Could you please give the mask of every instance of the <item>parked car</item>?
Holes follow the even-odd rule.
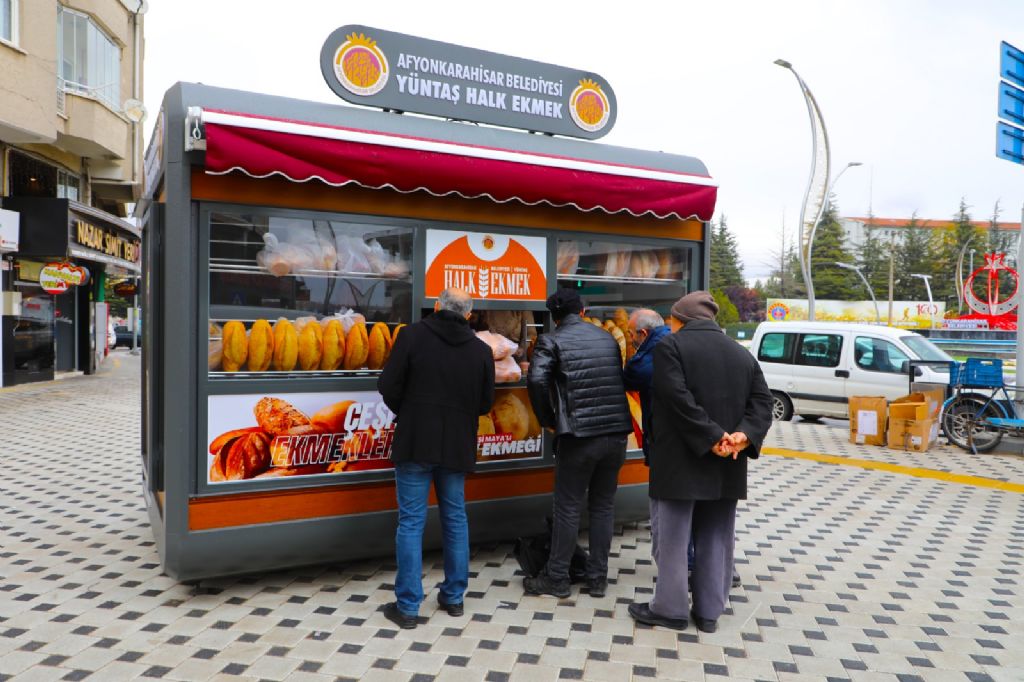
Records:
[[[910,360],[946,362],[953,359],[921,335],[908,330],[864,324],[821,322],[764,322],[758,326],[749,348],[758,360],[773,396],[773,417],[777,420],[790,420],[794,414],[808,420],[825,416],[846,418],[848,398],[852,396],[883,396],[890,400],[908,393]],[[949,385],[948,367],[941,365],[915,366],[913,381]]]
[[[120,325],[114,328],[116,336],[115,348],[121,347],[132,348],[132,333],[127,326]],[[140,330],[135,333],[136,339],[135,348],[141,348],[141,343],[142,339]]]

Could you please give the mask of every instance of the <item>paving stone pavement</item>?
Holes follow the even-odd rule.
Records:
[[[751,466],[751,498],[740,506],[737,564],[743,580],[717,633],[675,632],[635,625],[625,611],[630,601],[650,598],[654,577],[647,524],[626,527],[615,537],[608,596],[599,600],[577,592],[566,600],[524,596],[509,543],[475,546],[465,616],[455,619],[437,611],[432,589],[420,614],[430,619],[414,631],[395,630],[377,609],[391,598],[394,568],[390,559],[318,567],[184,585],[162,575],[140,494],[138,359],[118,351],[98,376],[0,390],[0,463],[0,681],[163,678],[173,680],[642,680],[857,680],[939,681],[1024,680],[1024,590],[1021,579],[1024,544],[1024,494],[767,455]],[[944,446],[922,455],[847,444],[844,423],[813,424],[796,421],[774,427],[770,445],[1024,482],[1024,460],[1016,456],[969,456]],[[440,554],[426,556],[427,586],[441,580]]]

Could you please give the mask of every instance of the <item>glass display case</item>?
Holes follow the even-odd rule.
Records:
[[[557,275],[559,286],[575,287],[587,303],[589,316],[603,322],[610,320],[622,320],[623,315],[637,308],[651,308],[666,316],[672,304],[695,286],[694,274],[697,270],[697,250],[694,246],[677,242],[631,241],[581,237],[577,239],[559,238],[557,244]]]
[[[211,378],[308,376],[378,372],[386,361],[395,335],[412,318],[412,271],[413,227],[315,217],[300,217],[220,211],[209,214],[209,338],[208,371]]]

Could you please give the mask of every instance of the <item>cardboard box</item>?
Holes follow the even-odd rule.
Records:
[[[888,433],[888,448],[918,452],[926,452],[938,437],[938,421],[933,418],[918,420],[911,420],[896,418],[890,418]]]
[[[893,401],[889,407],[889,415],[890,419],[912,420],[922,420],[927,419],[931,416],[929,405],[926,401],[913,401],[909,400],[910,396],[904,396]],[[920,394],[914,394],[915,397]]]
[[[850,443],[874,445],[885,445],[886,441],[887,400],[880,396],[854,396],[849,399]]]
[[[889,417],[897,419],[938,419],[939,413],[942,409],[942,404],[946,399],[946,391],[945,387],[927,389],[925,390],[917,390],[909,394],[897,398],[890,403],[889,410]],[[924,402],[928,404],[927,415],[921,411],[907,408],[895,408],[911,402]]]

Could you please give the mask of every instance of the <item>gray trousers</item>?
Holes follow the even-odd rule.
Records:
[[[693,594],[693,612],[702,618],[717,620],[726,608],[732,578],[735,535],[736,500],[671,500],[651,499],[652,552],[658,571],[654,597],[650,603],[650,610],[660,616],[687,620],[689,611],[687,550],[692,532],[694,545]]]

